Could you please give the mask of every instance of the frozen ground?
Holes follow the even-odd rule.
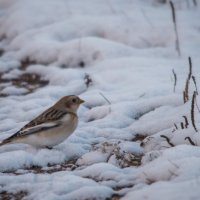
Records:
[[[189,99],[184,104],[183,97],[183,90],[187,95],[187,89],[185,85],[189,70],[188,55],[192,58],[192,72],[199,89],[200,57],[200,15],[199,0],[196,7],[192,1],[174,1],[176,11],[181,53],[179,58],[175,48],[175,36],[169,4],[159,3],[155,0],[75,0],[0,0],[0,140],[8,137],[41,112],[50,106],[62,96],[73,94],[78,95],[87,102],[79,110],[80,121],[78,128],[71,137],[52,150],[44,149],[35,149],[27,145],[9,145],[0,147],[0,198],[5,199],[64,200],[108,199],[141,200],[177,200],[199,200],[200,194],[200,132],[200,115],[197,107],[199,98],[197,94],[192,107],[192,95],[195,90],[194,78],[190,79],[188,93]],[[177,84],[173,92],[174,79],[172,68],[177,76]]]

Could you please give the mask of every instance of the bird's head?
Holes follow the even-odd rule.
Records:
[[[69,95],[71,96],[65,96],[60,99],[56,104],[58,106],[62,109],[66,109],[66,110],[76,113],[80,105],[80,104],[84,103],[84,100],[80,99],[79,97],[74,95]]]

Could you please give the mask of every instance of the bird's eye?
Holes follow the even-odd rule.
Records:
[[[73,103],[77,103],[77,99],[75,98],[73,98],[72,101]]]

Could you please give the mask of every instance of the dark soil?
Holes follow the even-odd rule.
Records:
[[[15,193],[10,193],[6,191],[2,191],[4,192],[0,192],[0,199],[5,200],[12,200],[10,199],[15,200],[21,200],[26,196],[28,195],[28,192],[24,191],[22,191]]]
[[[28,94],[39,88],[46,86],[49,82],[48,80],[44,80],[39,74],[29,73],[26,73],[22,74],[18,77],[17,78],[9,79],[2,78],[2,75],[4,74],[0,74],[0,86],[3,90],[4,86],[1,87],[1,84],[6,83],[10,83],[15,86],[19,88],[26,88],[28,91],[24,94]],[[0,97],[4,97],[9,96],[9,94],[3,93],[0,90]]]

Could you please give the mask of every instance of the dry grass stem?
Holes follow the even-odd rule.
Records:
[[[174,86],[173,91],[175,94],[175,91],[177,83],[177,76],[173,68],[172,70],[174,78]]]
[[[183,93],[184,97],[183,96],[184,100],[184,104],[185,103],[189,100],[189,86],[190,80],[192,76],[192,62],[191,57],[188,58],[189,64],[189,71],[188,76],[186,80],[185,89]],[[196,83],[196,82],[195,78],[193,78],[194,80],[193,81],[195,85]],[[196,88],[196,85],[195,86]],[[197,91],[197,88],[196,89]]]
[[[85,84],[87,88],[91,85],[93,81],[92,80],[92,79],[89,74],[86,73],[84,77]]]
[[[196,145],[192,140],[190,137],[187,137],[184,139],[189,141],[191,145],[196,146]]]
[[[185,123],[181,122],[181,129],[184,129],[184,124]]]
[[[183,117],[185,121],[185,128],[188,128],[189,123],[187,118],[188,117],[184,116]]]
[[[168,137],[164,135],[160,135],[160,137],[165,138],[168,144],[172,147],[174,147],[174,144],[171,143],[169,138]]]
[[[104,97],[106,96],[104,95],[100,92],[99,93],[105,100],[110,106],[109,107],[109,114],[111,111],[111,102],[107,99],[109,98]]]
[[[111,102],[107,99],[109,98],[104,97],[106,96],[104,95],[100,92],[98,93],[107,101],[105,102],[109,102],[107,103],[111,105]]]
[[[179,58],[181,55],[180,46],[179,37],[178,33],[177,26],[176,16],[175,9],[174,5],[172,1],[168,2],[170,3],[171,10],[172,12],[172,16],[174,27],[175,34],[176,38],[175,47],[176,45],[176,50],[178,53]]]
[[[195,131],[198,132],[198,131],[195,124],[195,104],[196,98],[196,94],[195,90],[192,97],[191,110],[191,117],[192,125]]]
[[[195,86],[195,89],[198,96],[198,90],[196,82],[196,80],[195,76],[192,76],[192,79]]]
[[[193,1],[194,6],[197,6],[197,2],[198,1],[194,0]]]
[[[174,122],[174,127],[175,125],[176,130],[178,130],[178,128],[176,124]]]

